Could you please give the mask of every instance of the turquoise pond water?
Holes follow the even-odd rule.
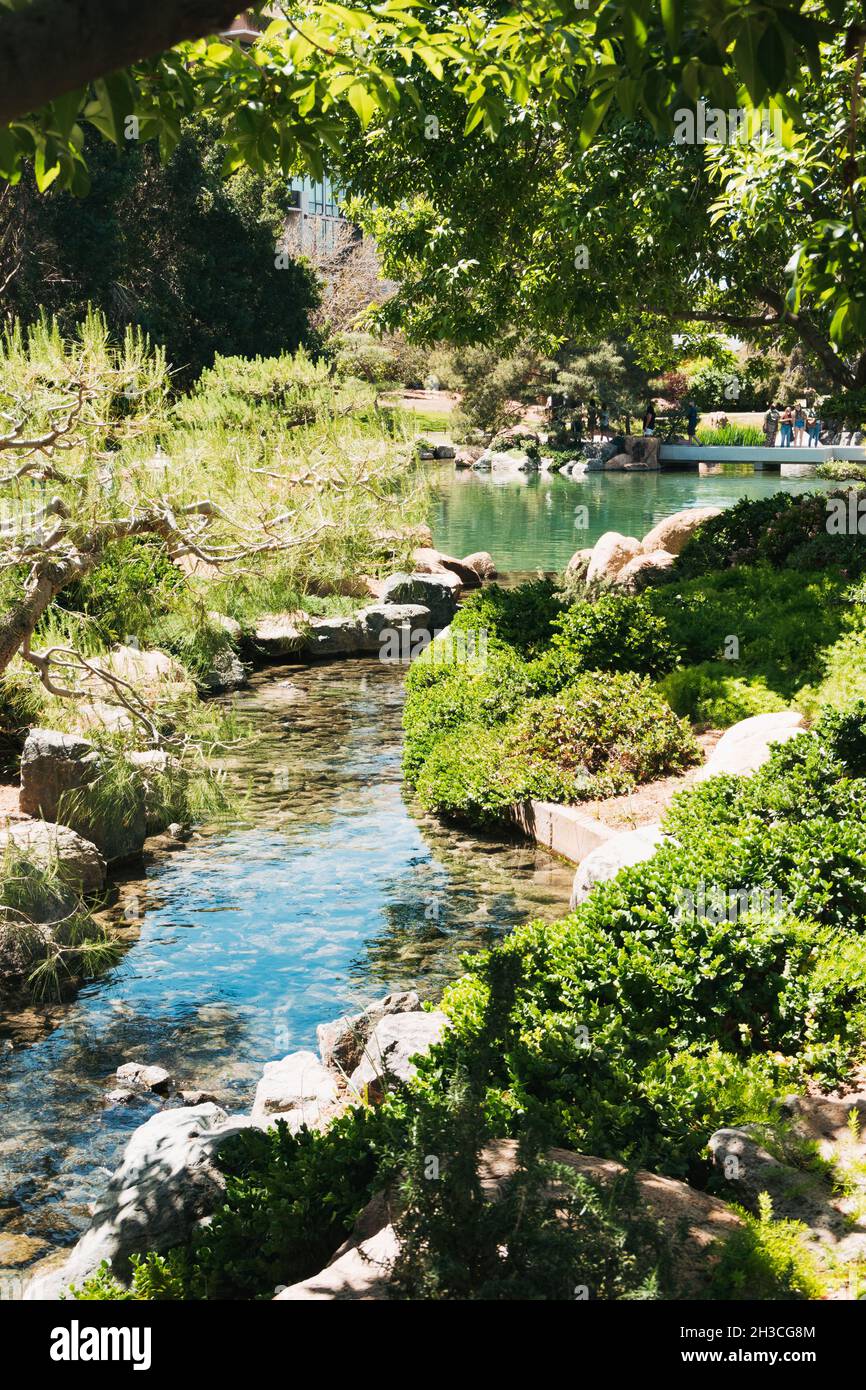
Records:
[[[203,831],[184,851],[155,862],[140,879],[121,883],[118,912],[130,944],[120,965],[63,1006],[23,1009],[0,1020],[0,1296],[23,1267],[76,1237],[127,1136],[159,1103],[114,1106],[106,1100],[118,1064],[133,1059],[163,1064],[183,1086],[212,1091],[232,1109],[247,1108],[263,1064],[298,1047],[315,1047],[316,1025],[394,988],[416,987],[430,998],[459,970],[460,952],[481,948],[529,917],[553,920],[566,908],[573,872],[532,845],[499,843],[443,830],[404,797],[400,773],[402,671],[368,660],[304,668],[271,668],[236,698],[239,715],[256,729],[257,743],[229,773],[250,794],[244,822]],[[610,528],[641,536],[659,518],[688,505],[723,504],[779,490],[778,475],[724,474],[598,475],[578,481],[555,477],[501,482],[437,467],[433,524],[435,544],[453,554],[490,549],[502,570],[560,569],[574,551]],[[590,530],[576,530],[574,507],[588,507]],[[812,480],[781,484],[795,490],[816,486]]]
[[[431,518],[435,544],[444,553],[459,557],[482,549],[490,552],[500,570],[509,573],[562,570],[575,551],[593,544],[605,531],[614,530],[640,539],[658,521],[683,508],[698,506],[729,506],[741,497],[760,498],[779,491],[801,492],[833,486],[813,478],[780,478],[779,471],[753,472],[749,465],[723,465],[723,471],[702,476],[698,472],[592,473],[573,478],[557,474],[504,475],[455,470],[452,462],[436,466],[434,503]]]

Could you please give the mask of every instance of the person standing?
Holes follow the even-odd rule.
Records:
[[[588,433],[590,442],[594,440],[597,427],[597,403],[594,398],[590,398],[588,410]]]
[[[798,403],[795,408],[794,415],[794,442],[797,447],[802,447],[804,443],[804,434],[806,423],[806,417],[805,408],[802,404]]]
[[[781,448],[790,447],[792,443],[792,438],[794,422],[794,416],[790,407],[785,407],[780,419],[781,443]]]
[[[818,447],[820,442],[820,437],[821,423],[814,410],[810,410],[806,418],[808,447]]]
[[[698,421],[698,411],[694,400],[690,399],[687,404],[687,425],[688,445],[697,445],[696,433]]]
[[[764,418],[763,427],[765,442],[765,446],[771,448],[775,447],[781,411],[779,404],[773,404],[768,410]]]
[[[647,403],[643,418],[643,432],[644,436],[650,436],[654,435],[656,416],[653,403],[650,399]]]

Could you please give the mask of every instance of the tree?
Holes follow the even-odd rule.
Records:
[[[291,257],[277,255],[276,248],[288,202],[288,190],[280,179],[243,172],[229,182],[221,177],[213,130],[200,121],[190,122],[168,163],[163,167],[153,146],[134,146],[119,152],[92,136],[90,142],[91,192],[85,200],[52,190],[40,199],[29,177],[7,190],[0,204],[0,282],[6,286],[2,304],[5,321],[33,322],[43,313],[53,316],[68,335],[92,306],[102,311],[116,339],[128,324],[137,325],[164,348],[181,385],[212,363],[214,355],[277,355],[309,340],[308,313],[316,307],[318,294],[313,274]]]
[[[386,270],[402,287],[381,313],[382,322],[402,324],[421,338],[453,336],[492,342],[511,324],[554,347],[569,337],[593,341],[605,336],[631,340],[650,370],[674,365],[683,352],[701,351],[707,331],[724,330],[750,342],[789,350],[796,342],[836,384],[851,386],[866,376],[866,299],[857,249],[859,212],[850,185],[851,90],[860,59],[845,57],[843,38],[835,38],[826,75],[804,88],[795,115],[776,105],[781,139],[763,135],[715,145],[680,145],[660,139],[644,112],[630,118],[611,108],[589,149],[582,149],[579,99],[573,116],[552,127],[538,103],[523,121],[515,117],[488,148],[456,136],[457,107],[447,93],[439,96],[439,139],[430,142],[406,132],[387,141],[355,140],[337,163],[356,194],[354,213],[377,238]],[[822,257],[832,239],[819,229],[831,226],[839,247],[832,270]]]
[[[198,110],[222,122],[225,172],[276,165],[286,174],[304,165],[318,178],[327,162],[354,170],[353,190],[399,214],[390,230],[394,264],[423,264],[413,322],[418,335],[440,336],[445,319],[455,320],[463,335],[492,337],[522,309],[562,340],[555,294],[573,290],[580,331],[615,333],[610,294],[627,283],[650,293],[634,305],[643,337],[670,335],[669,324],[724,323],[745,333],[796,334],[842,383],[865,374],[866,293],[858,271],[863,260],[860,94],[866,31],[853,0],[780,0],[754,7],[739,0],[678,0],[655,9],[647,0],[615,0],[585,11],[564,0],[426,7],[395,0],[353,8],[302,2],[271,22],[252,46],[198,38],[159,54],[155,26],[130,18],[131,2],[105,5],[119,32],[112,46],[100,24],[94,59],[58,70],[71,30],[62,23],[41,85],[32,77],[44,54],[20,36],[41,34],[62,0],[1,0],[0,51],[11,34],[9,126],[0,132],[0,175],[14,180],[31,159],[40,190],[57,181],[84,193],[88,180],[82,121],[114,141],[157,138],[166,158],[179,138],[181,116]],[[704,100],[723,113],[766,105],[783,116],[790,155],[785,176],[810,213],[777,239],[791,248],[792,281],[771,261],[768,281],[758,258],[729,294],[727,271],[741,171],[714,165],[701,146],[671,145],[681,112],[695,116]],[[225,22],[221,6],[177,1],[162,8],[190,32],[207,21]],[[651,264],[669,231],[683,264],[663,275]],[[562,278],[564,269],[580,270],[589,230],[593,262],[587,289]],[[466,205],[474,198],[475,236],[454,211],[458,192]],[[606,180],[599,160],[614,161],[619,181]],[[77,0],[72,10],[90,16],[96,0]],[[465,253],[486,240],[493,248],[481,258]],[[464,288],[473,292],[461,318],[457,303]],[[632,244],[624,234],[634,219],[639,235]],[[48,103],[32,115],[25,107],[37,98]],[[425,261],[417,245],[422,237],[431,242]],[[405,297],[390,313],[413,311]],[[744,181],[761,179],[753,164]]]

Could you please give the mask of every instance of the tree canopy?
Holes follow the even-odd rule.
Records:
[[[0,118],[0,174],[14,181],[30,159],[41,190],[59,184],[83,193],[89,184],[83,128],[89,123],[114,142],[156,139],[167,158],[180,137],[182,116],[197,110],[221,122],[225,172],[275,165],[286,175],[304,166],[317,176],[327,167],[350,182],[383,244],[389,271],[408,286],[387,314],[401,313],[415,334],[490,338],[521,319],[548,339],[583,332],[638,332],[646,345],[670,341],[670,325],[722,324],[745,335],[772,332],[800,339],[841,386],[859,384],[865,375],[866,299],[860,283],[862,175],[861,85],[866,29],[856,5],[839,0],[603,0],[592,8],[570,0],[442,5],[400,0],[351,7],[305,0],[262,22],[265,31],[252,45],[194,35],[227,22],[225,6],[193,0],[163,6],[160,32],[132,18],[126,0],[77,1],[0,0]],[[764,106],[779,123],[780,136],[734,139],[721,144],[677,144],[678,113],[749,111]],[[95,37],[86,73],[79,60],[57,73],[56,54],[69,37],[62,25],[40,85],[23,80],[43,57],[31,40],[56,10],[86,10]],[[35,114],[20,106],[37,87],[43,104]],[[176,46],[159,52],[171,18]]]

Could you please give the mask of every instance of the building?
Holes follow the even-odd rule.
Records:
[[[286,222],[286,245],[294,254],[305,255],[314,259],[333,256],[359,235],[341,212],[338,201],[339,194],[327,177],[316,182],[307,177],[297,176],[290,181],[290,208]]]

